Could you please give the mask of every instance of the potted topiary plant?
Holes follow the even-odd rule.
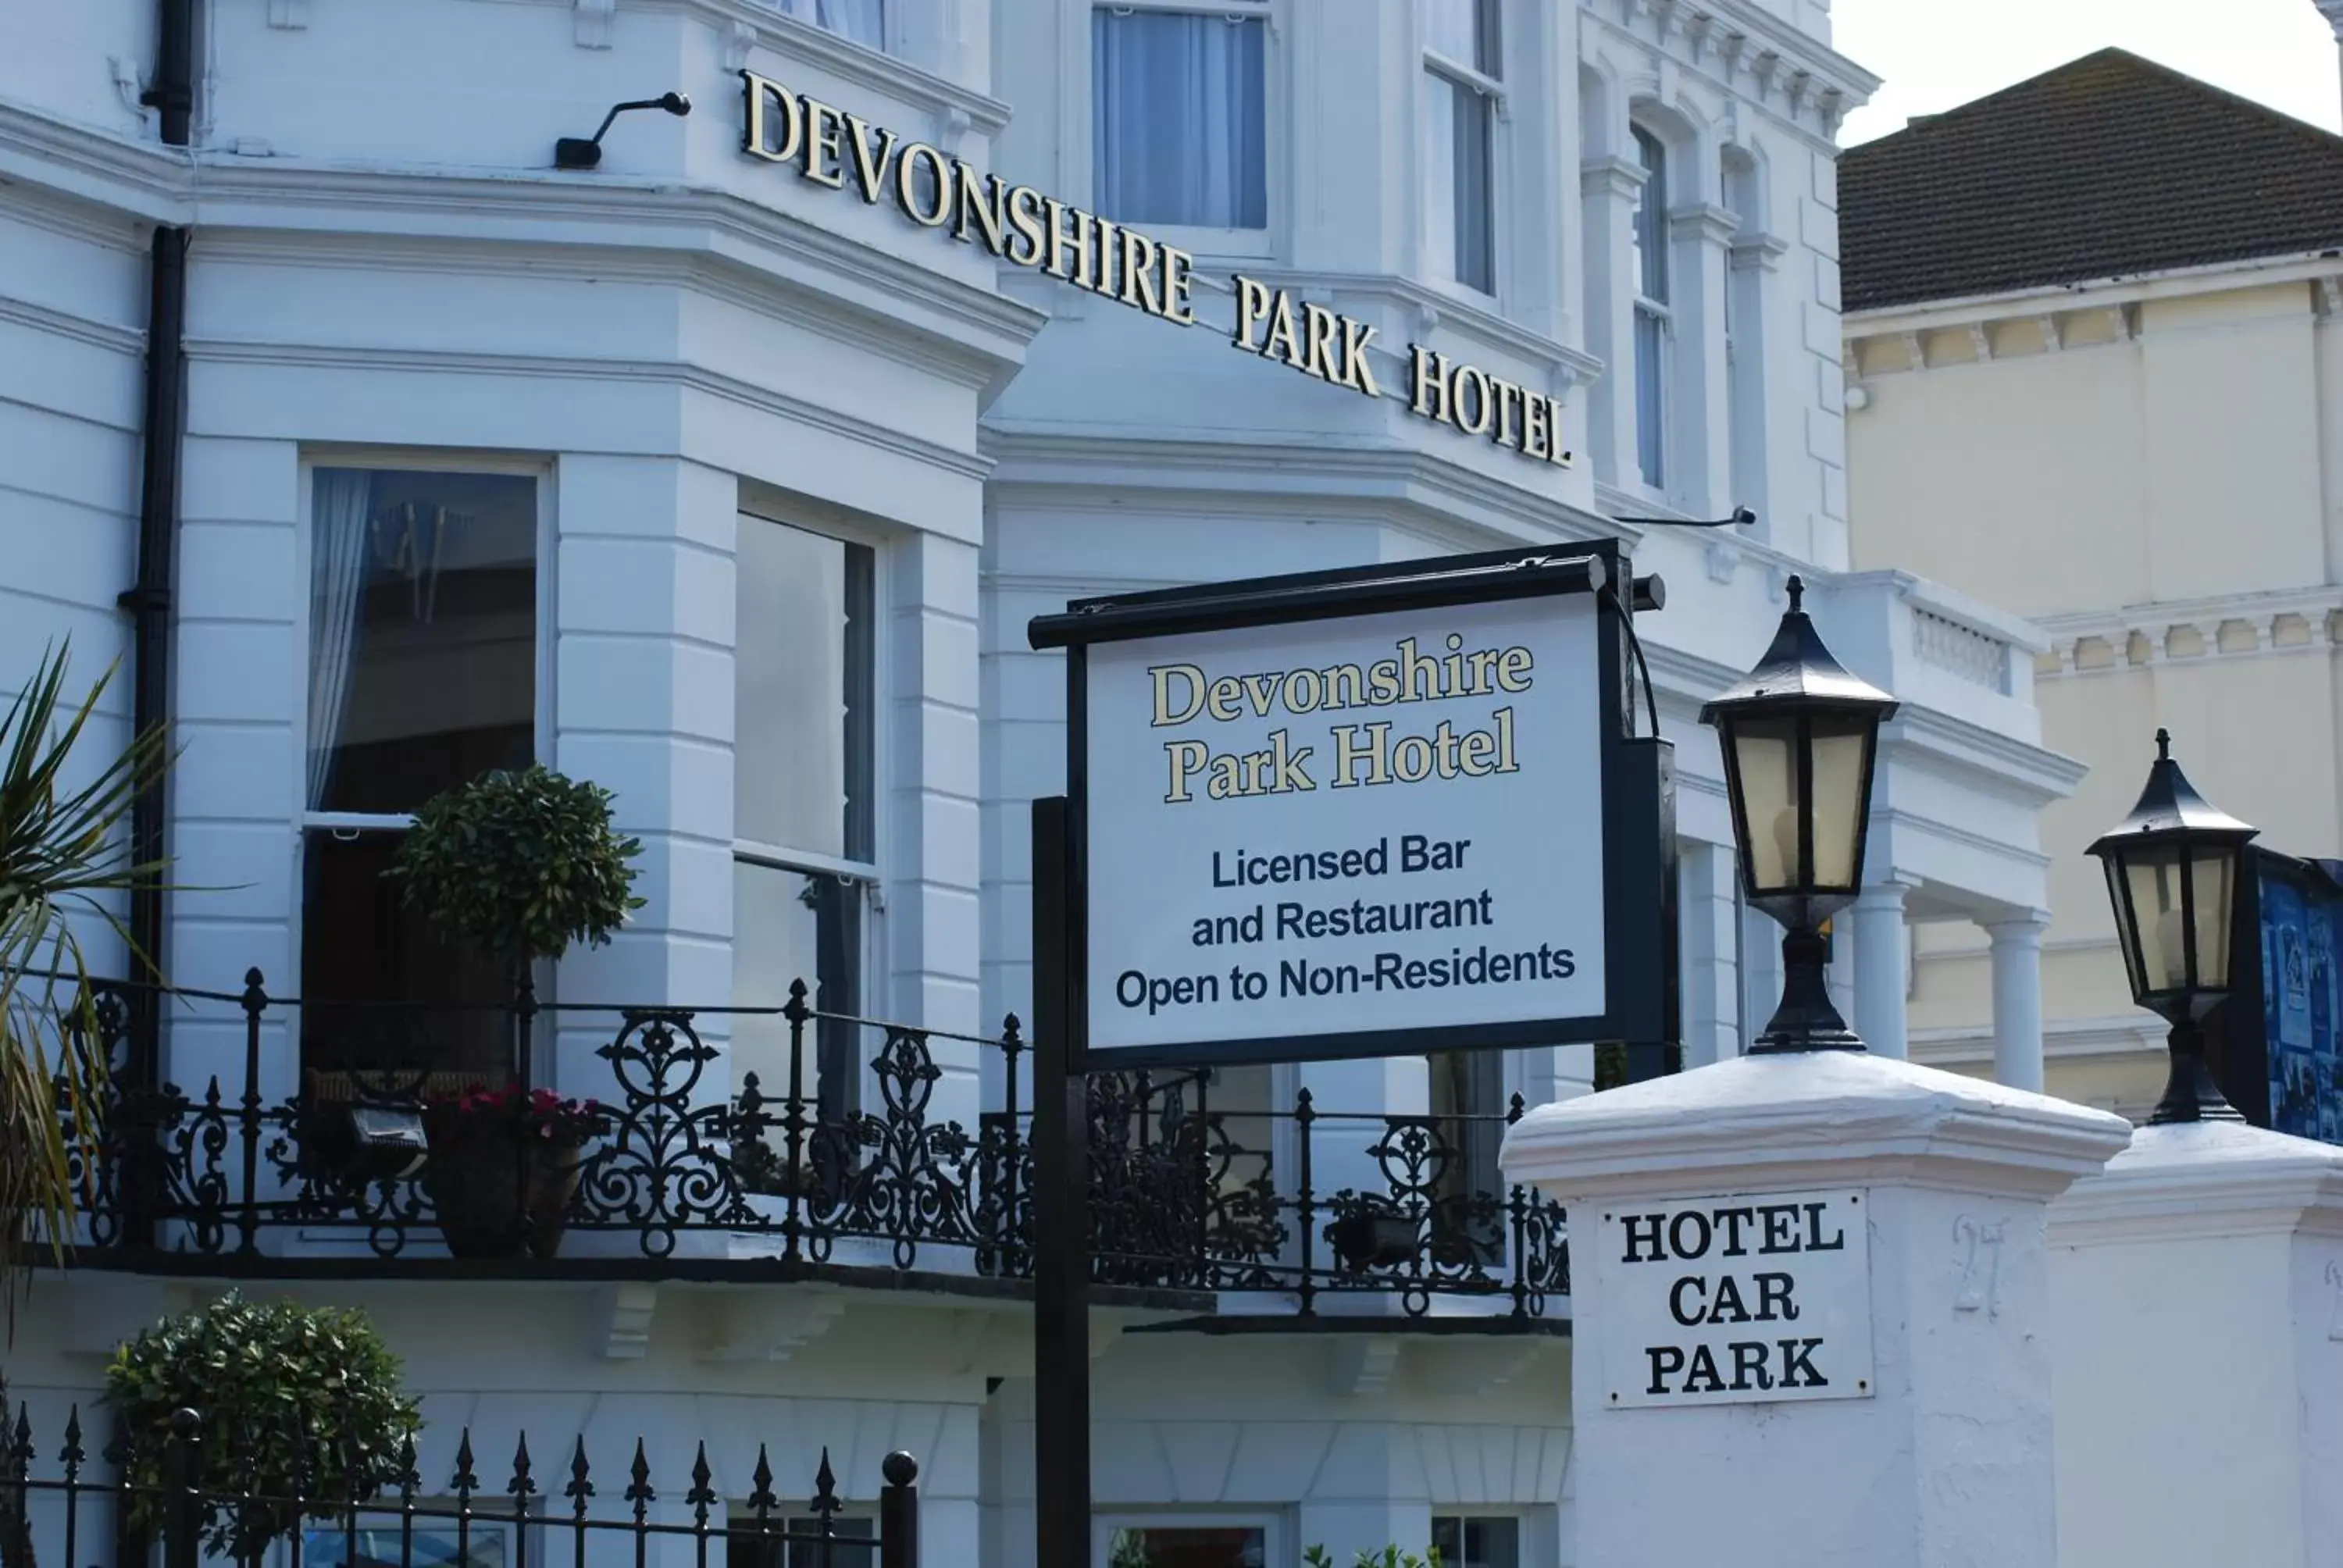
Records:
[[[166,1320],[118,1348],[106,1369],[105,1400],[119,1413],[126,1438],[122,1479],[133,1529],[152,1535],[164,1526],[170,1500],[164,1492],[172,1444],[196,1438],[187,1484],[203,1495],[196,1516],[203,1547],[212,1555],[256,1564],[271,1543],[294,1534],[304,1516],[336,1516],[353,1496],[364,1501],[399,1483],[421,1415],[401,1387],[400,1364],[360,1311],[307,1307],[293,1302],[253,1303],[232,1292],[205,1306]],[[183,1410],[197,1417],[193,1434],[177,1431],[176,1419]],[[312,1510],[294,1507],[295,1496],[319,1499]]]
[[[535,765],[523,771],[493,771],[426,802],[387,874],[402,882],[404,901],[458,941],[468,942],[505,967],[516,989],[514,1065],[527,1069],[531,964],[560,958],[573,944],[603,945],[643,900],[631,893],[640,843],[614,830],[608,790]],[[608,1128],[599,1108],[514,1089],[428,1108],[426,1125],[432,1148],[421,1175],[452,1251],[464,1255],[548,1255],[557,1242],[585,1144]]]

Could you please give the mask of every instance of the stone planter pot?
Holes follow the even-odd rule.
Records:
[[[518,1130],[474,1128],[433,1130],[429,1156],[420,1175],[450,1255],[460,1258],[553,1257],[558,1252],[585,1156],[578,1145],[522,1138]]]

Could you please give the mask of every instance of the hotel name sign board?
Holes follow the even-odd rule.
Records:
[[[802,180],[857,195],[869,206],[890,200],[909,221],[983,247],[1010,265],[1031,267],[1179,327],[1194,327],[1195,258],[1188,252],[1022,185],[1006,182],[926,143],[913,140],[744,69],[743,152],[756,159],[795,166]],[[1411,413],[1540,461],[1569,467],[1574,455],[1564,445],[1562,400],[1411,343],[1405,403]],[[1230,279],[1237,307],[1231,346],[1374,398],[1385,394],[1369,357],[1376,327],[1239,273]]]

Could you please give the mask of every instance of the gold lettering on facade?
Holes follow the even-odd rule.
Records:
[[[1340,319],[1343,332],[1342,353],[1343,370],[1340,382],[1371,397],[1380,397],[1383,392],[1373,375],[1367,350],[1376,332],[1373,327],[1343,315]]]
[[[1097,273],[1091,286],[1098,292],[1111,297],[1117,294],[1115,279],[1119,241],[1121,226],[1106,218],[1098,218],[1096,242]]]
[[[1241,275],[1233,275],[1238,297],[1238,308],[1236,324],[1232,336],[1233,346],[1251,351],[1259,352],[1253,341],[1253,329],[1268,314],[1272,293],[1265,285]]]
[[[1011,188],[1009,197],[1009,216],[1016,239],[1023,242],[1021,252],[1013,242],[1006,257],[1015,266],[1038,266],[1044,252],[1044,196],[1031,186],[1020,185]]]
[[[1290,296],[1281,288],[1272,296],[1269,328],[1261,347],[1263,357],[1276,358],[1300,368],[1307,367]]]
[[[1159,249],[1155,242],[1135,230],[1125,229],[1121,233],[1121,286],[1119,297],[1121,302],[1160,317],[1165,314],[1161,293],[1158,287],[1154,272]]]
[[[1322,379],[1339,384],[1341,378],[1336,375],[1333,364],[1339,319],[1334,313],[1314,304],[1304,306],[1307,343],[1305,362],[1299,367]]]
[[[745,105],[743,150],[752,156],[775,163],[789,163],[799,155],[802,136],[802,122],[797,96],[778,83],[743,70]],[[782,132],[779,145],[774,146],[768,122],[769,110],[778,116]]]
[[[858,116],[847,114],[843,120],[851,152],[858,187],[867,206],[877,203],[898,144],[898,136],[890,130],[880,129],[878,151],[874,158],[870,144],[870,126]]]
[[[1084,248],[1089,215],[1077,213],[1057,198],[1045,196],[1044,203],[1047,215],[1045,224],[1048,233],[1048,259],[1043,270],[1062,278],[1072,278],[1077,266],[1087,271],[1087,256],[1076,260],[1077,254]],[[1085,220],[1081,229],[1070,232],[1067,226],[1069,219],[1078,216]]]
[[[1459,367],[1450,382],[1451,422],[1459,429],[1468,434],[1480,435],[1487,434],[1491,427],[1493,399],[1486,374],[1470,364]],[[1473,411],[1469,420],[1465,413],[1467,387],[1472,389]]]
[[[1192,255],[1024,185],[1009,185],[926,143],[912,142],[750,71],[743,70],[743,153],[767,162],[797,165],[801,178],[837,190],[850,177],[865,204],[875,205],[886,188],[909,220],[983,246],[1016,266],[1035,268],[1182,327],[1196,325]],[[1417,345],[1410,345],[1407,405],[1411,413],[1564,467],[1574,457],[1563,445],[1564,412],[1561,401]],[[1385,395],[1371,362],[1376,328],[1330,307],[1295,301],[1289,290],[1234,274],[1236,313],[1231,345],[1377,399]]]
[[[1195,321],[1191,297],[1192,283],[1193,256],[1168,245],[1161,247],[1164,276],[1164,305],[1161,313],[1165,319],[1182,325],[1193,325]]]
[[[971,216],[982,235],[986,248],[996,256],[1003,255],[1007,239],[1006,189],[996,176],[988,173],[980,176],[969,164],[955,160],[952,166],[955,188],[955,237],[967,242],[970,237]]]
[[[1522,449],[1527,457],[1551,460],[1552,453],[1552,428],[1546,398],[1540,396],[1525,393],[1523,398],[1523,424]]]
[[[1417,345],[1411,345],[1411,410],[1421,417],[1442,422],[1449,421],[1451,400],[1445,357]]]
[[[843,188],[846,176],[840,164],[842,116],[838,109],[809,96],[802,101],[805,123],[802,175],[808,179],[835,188]]]
[[[896,191],[899,208],[912,221],[923,226],[939,227],[948,222],[954,187],[942,154],[931,146],[914,142],[903,149],[896,168]],[[933,210],[921,211],[920,202],[932,192]]]
[[[1516,446],[1514,405],[1523,399],[1523,390],[1518,385],[1493,375],[1488,379],[1495,405],[1495,420],[1493,438],[1499,446]]]

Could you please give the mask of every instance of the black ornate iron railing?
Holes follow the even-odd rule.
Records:
[[[991,1038],[819,1012],[799,985],[784,1009],[625,1010],[541,1004],[525,991],[508,1009],[468,1010],[310,1006],[270,997],[256,970],[243,993],[106,991],[85,1049],[110,1063],[107,1100],[90,1140],[59,1105],[85,1193],[80,1261],[216,1259],[231,1269],[266,1272],[287,1258],[587,1260],[657,1271],[686,1260],[824,1266],[1002,1282],[1031,1275],[1031,1110],[1021,1101],[1027,1048],[1013,1017]],[[1242,1102],[1203,1072],[1095,1074],[1090,1084],[1094,1275],[1102,1285],[1222,1294],[1222,1310],[1321,1312],[1333,1296],[1383,1296],[1411,1316],[1453,1311],[1541,1318],[1570,1285],[1561,1210],[1494,1171],[1495,1141],[1523,1110],[1518,1095],[1503,1114],[1353,1114],[1321,1110],[1305,1088],[1287,1106]],[[132,1008],[168,1006],[172,1061],[206,1071],[199,1089],[163,1080],[126,1057]],[[463,1096],[547,1080],[598,1105],[505,1118],[456,1110]]]
[[[507,1480],[474,1452],[472,1430],[463,1428],[454,1451],[427,1474],[411,1435],[387,1463],[297,1426],[259,1431],[180,1410],[166,1432],[136,1432],[117,1420],[111,1438],[94,1452],[76,1405],[45,1455],[27,1409],[20,1406],[12,1426],[0,1409],[0,1561],[33,1563],[146,1563],[158,1547],[162,1568],[194,1568],[207,1561],[258,1565],[281,1548],[293,1568],[474,1568],[485,1563],[598,1563],[684,1551],[699,1568],[919,1568],[918,1462],[903,1451],[881,1461],[875,1521],[849,1517],[826,1448],[807,1493],[783,1492],[761,1442],[751,1464],[719,1470],[701,1442],[685,1475],[656,1475],[643,1439],[618,1474],[594,1469],[582,1434],[552,1448],[557,1463],[540,1473],[525,1433],[517,1433]]]

